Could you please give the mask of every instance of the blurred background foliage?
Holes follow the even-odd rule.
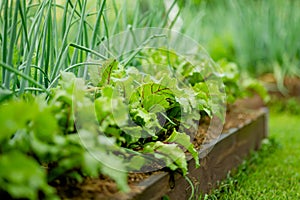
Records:
[[[248,1],[240,0],[220,0],[216,1],[212,0],[193,0],[189,1],[179,1],[182,6],[183,31],[208,49],[211,56],[216,60],[224,58],[237,63],[241,70],[255,76],[259,76],[266,73],[274,73],[277,77],[287,75],[299,75],[300,42],[298,38],[300,17],[298,10],[300,6],[300,1],[284,0],[266,0],[260,1],[252,0]]]

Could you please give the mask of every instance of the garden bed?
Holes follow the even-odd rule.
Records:
[[[195,188],[199,192],[208,192],[217,185],[217,181],[224,179],[229,171],[237,167],[250,152],[259,148],[261,141],[267,134],[267,111],[264,109],[259,110],[260,114],[256,119],[247,122],[241,127],[231,129],[226,133],[222,134],[220,138],[217,140],[215,146],[213,141],[200,151],[201,163],[201,167],[197,169],[194,166],[194,160],[190,159],[189,164],[189,173],[188,177],[192,180]],[[138,188],[140,188],[140,192],[131,194],[133,196],[124,196],[124,199],[128,198],[141,199],[158,199],[164,195],[168,196],[172,199],[186,199],[190,196],[192,188],[190,184],[180,174],[175,174],[173,178],[169,173],[163,172],[162,173],[156,174],[150,177],[138,184]]]
[[[253,110],[245,109],[235,105],[230,110],[227,114],[226,121],[223,132],[219,138],[202,145],[199,151],[201,167],[195,169],[195,162],[192,157],[188,157],[189,172],[188,176],[193,185],[190,184],[183,176],[176,172],[161,171],[143,174],[144,173],[129,174],[129,183],[131,191],[125,194],[118,191],[115,183],[106,177],[100,177],[100,179],[86,179],[83,183],[77,184],[70,184],[66,185],[62,184],[55,185],[61,198],[76,199],[88,198],[99,199],[159,199],[166,194],[171,199],[187,199],[192,193],[193,189],[197,196],[201,193],[207,193],[216,186],[219,181],[225,178],[229,171],[237,167],[250,152],[259,148],[262,140],[267,136],[268,128],[267,129],[268,113],[267,108],[261,108]],[[198,133],[202,131],[203,126],[200,126]],[[238,103],[241,105],[244,103]]]
[[[273,74],[266,74],[262,76],[261,75],[260,79],[264,84],[268,91],[271,96],[283,99],[294,97],[300,97],[300,78],[296,76],[287,76],[283,77],[282,83],[278,82]],[[281,86],[283,88],[278,88]]]

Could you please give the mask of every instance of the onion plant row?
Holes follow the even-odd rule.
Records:
[[[184,1],[183,11],[181,15],[184,21],[183,31],[195,39],[206,47],[214,59],[226,58],[237,63],[242,70],[255,76],[258,76],[265,73],[274,73],[275,77],[280,81],[284,75],[294,75],[299,76],[300,43],[298,39],[300,15],[298,11],[300,5],[298,1],[286,0],[281,0],[275,1],[271,0],[261,1],[243,1],[231,0],[229,1]]]
[[[146,2],[141,3],[138,1],[134,3],[113,1],[99,0],[91,2],[86,0],[75,0],[59,1],[55,0],[37,1],[15,0],[17,1],[1,1],[0,6],[0,36],[1,56],[0,54],[1,77],[0,81],[2,89],[10,90],[17,94],[21,94],[25,91],[32,91],[36,93],[41,91],[46,92],[52,87],[56,85],[60,71],[70,71],[81,77],[87,75],[87,71],[84,65],[88,57],[93,54],[100,56],[97,52],[93,50],[95,46],[116,33],[120,32],[133,27],[157,26],[164,27],[168,26],[168,18],[161,20],[163,15],[168,12],[168,10],[156,8],[163,8],[161,3],[150,4]],[[132,15],[132,10],[137,11]]]

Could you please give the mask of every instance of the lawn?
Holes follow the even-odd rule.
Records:
[[[270,112],[270,139],[266,141],[261,150],[257,153],[255,153],[246,161],[242,165],[234,176],[229,176],[227,180],[221,184],[220,188],[216,190],[210,195],[205,197],[205,199],[267,199],[265,200],[274,199],[300,199],[300,135],[300,128],[299,124],[300,120],[300,115],[293,115],[286,113],[276,113]]]

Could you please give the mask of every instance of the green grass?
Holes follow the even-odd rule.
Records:
[[[292,199],[290,200],[300,199],[300,135],[300,128],[299,124],[300,120],[300,116],[283,113],[270,113],[270,137],[271,139],[266,142],[258,153],[254,153],[248,160],[244,162],[235,175],[229,176],[227,180],[222,183],[219,188],[210,195],[206,195],[205,199],[260,199],[264,200],[275,199]]]

